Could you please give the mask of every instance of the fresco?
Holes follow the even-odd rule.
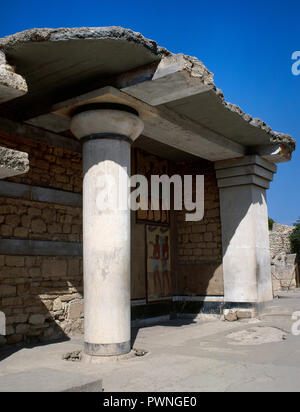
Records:
[[[169,173],[169,166],[168,161],[146,153],[141,150],[136,150],[136,174],[142,175],[146,177],[148,181],[148,210],[137,210],[137,220],[148,222],[152,222],[164,224],[169,224],[169,211],[162,210],[162,198],[160,194],[160,210],[151,211],[151,175],[157,175],[161,176]]]
[[[170,256],[170,232],[169,228],[160,226],[153,226],[147,225],[146,229],[147,231],[147,273],[148,295],[148,301],[160,300],[172,295],[171,271]]]

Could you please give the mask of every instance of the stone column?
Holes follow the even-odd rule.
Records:
[[[238,159],[216,162],[215,166],[220,194],[223,252],[223,263],[225,298],[225,304],[229,309],[231,304],[235,307],[255,307],[259,309],[261,303],[272,300],[273,298],[270,259],[268,222],[268,212],[266,198],[266,191],[277,169],[276,165],[268,162],[258,156],[254,155]]]
[[[130,281],[130,210],[121,210],[118,203],[121,194],[119,190],[119,177],[123,175],[123,184],[120,188],[126,196],[128,192],[127,182],[124,178],[130,174],[130,163],[131,143],[139,136],[143,129],[143,124],[135,110],[127,106],[112,104],[98,104],[79,107],[73,115],[71,126],[72,133],[83,142],[83,250],[84,272],[85,324],[85,339],[84,350],[86,355],[97,356],[110,356],[126,354],[131,351],[131,341],[130,324],[131,320]],[[109,207],[107,200],[114,201]],[[103,203],[107,205],[107,209],[103,208]]]

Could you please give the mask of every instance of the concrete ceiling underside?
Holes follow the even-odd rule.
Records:
[[[66,99],[98,88],[107,83],[108,79],[139,67],[160,61],[160,57],[143,46],[136,43],[122,40],[109,39],[95,40],[91,39],[79,40],[72,41],[30,42],[24,43],[20,46],[7,51],[6,56],[17,68],[18,73],[26,79],[29,93],[17,99],[0,105],[0,115],[13,113],[15,118],[21,121],[49,112],[53,104]]]
[[[198,123],[225,136],[238,143],[248,146],[253,146],[271,143],[270,142],[270,138],[264,130],[251,126],[237,114],[228,110],[217,97],[214,91],[211,90],[203,93],[191,96],[166,104],[167,107],[179,114],[185,116]]]

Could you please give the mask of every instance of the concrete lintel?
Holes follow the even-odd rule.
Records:
[[[145,124],[144,135],[148,137],[183,151],[210,161],[216,161],[224,159],[231,159],[243,156],[246,150],[244,146],[229,139],[189,119],[184,116],[180,116],[171,110],[165,107],[157,108],[159,116],[156,118],[147,119],[144,123]]]
[[[183,116],[180,116],[169,109],[164,107],[156,108],[112,87],[108,86],[68,100],[53,106],[52,111],[55,114],[67,117],[71,117],[74,109],[80,106],[88,104],[106,102],[126,104],[136,109],[139,113],[142,120],[144,121],[145,129],[143,134],[148,137],[196,156],[212,161],[236,158],[244,155],[246,149],[244,146],[234,142],[225,137],[206,128],[198,124]]]
[[[260,166],[274,173],[278,172],[277,171],[277,166],[274,164],[264,159],[257,155],[250,155],[248,156],[242,157],[234,159],[221,161],[215,163],[215,169],[217,170],[230,168],[255,164]]]
[[[27,120],[26,123],[36,127],[43,128],[52,132],[57,133],[61,133],[66,131],[70,129],[70,119],[65,117],[59,116],[52,113],[48,113],[48,114],[41,115],[37,117]]]
[[[3,179],[26,173],[29,169],[29,163],[28,154],[26,153],[13,150],[2,147],[0,147],[0,179]]]
[[[81,153],[82,150],[81,143],[76,140],[56,134],[40,128],[29,125],[18,123],[14,121],[0,117],[0,131],[10,136],[16,136],[39,142],[40,143],[45,143],[53,147],[59,147],[74,152]]]
[[[273,173],[266,169],[256,164],[252,164],[254,165],[249,165],[234,167],[233,168],[221,169],[216,171],[216,175],[217,179],[222,179],[226,178],[242,176],[249,175],[255,175],[267,180],[272,181],[273,179]]]
[[[282,163],[290,161],[292,157],[292,152],[290,148],[288,146],[280,144],[275,144],[277,145],[267,145],[257,146],[252,149],[253,153],[257,154],[269,162],[276,163]]]
[[[226,178],[222,179],[218,179],[218,186],[220,189],[223,188],[236,186],[249,185],[255,185],[261,187],[265,189],[269,189],[270,185],[269,180],[267,180],[258,176],[254,175],[245,175],[243,176],[239,176]]]
[[[34,201],[50,203],[60,204],[78,207],[82,207],[82,194],[76,193],[60,190],[35,186],[30,185],[4,181],[0,181],[0,196],[14,197],[32,200]]]
[[[102,103],[113,103],[129,105],[130,106],[137,110],[142,120],[154,117],[154,118],[158,116],[157,110],[149,105],[122,92],[115,88],[110,86],[104,87],[67,100],[54,105],[51,110],[53,114],[71,118],[73,113],[76,108],[89,104]]]
[[[160,62],[154,74],[152,79],[132,86],[123,88],[126,93],[154,106],[156,106],[197,94],[205,92],[213,88],[213,76],[205,66],[198,60],[182,54],[173,55],[168,53]]]
[[[82,244],[75,242],[42,241],[35,240],[13,239],[0,238],[0,255],[12,255],[35,256],[82,256]]]
[[[82,195],[77,193],[70,192],[59,190],[40,187],[34,186],[32,189],[32,200],[37,201],[51,203],[61,204],[80,207],[82,206]]]

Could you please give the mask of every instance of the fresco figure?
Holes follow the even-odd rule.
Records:
[[[163,291],[165,295],[166,295],[170,294],[171,288],[171,283],[169,267],[169,260],[170,256],[169,249],[169,237],[165,235],[162,239],[162,251],[161,255],[162,265],[162,271],[163,287]]]
[[[155,243],[151,241],[150,243],[153,247],[153,253],[151,258],[152,260],[152,272],[153,276],[154,290],[156,291],[161,290],[161,287],[160,268],[159,266],[161,253],[160,242],[160,236],[156,234],[155,239]]]

